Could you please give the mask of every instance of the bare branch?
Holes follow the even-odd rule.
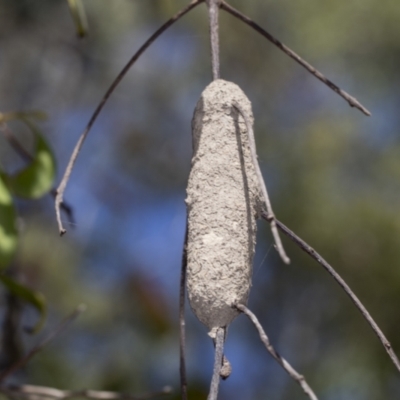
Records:
[[[34,355],[40,351],[56,337],[65,330],[67,326],[75,320],[80,314],[86,310],[86,305],[81,304],[68,316],[61,321],[59,325],[52,330],[47,337],[46,337],[29,351],[23,358],[19,360],[15,363],[7,370],[0,374],[0,382],[2,382],[8,377],[27,364]]]
[[[192,0],[189,4],[166,22],[145,42],[133,56],[121,71],[108,89],[91,117],[85,129],[81,135],[74,149],[67,166],[61,181],[57,189],[57,195],[55,199],[55,209],[60,236],[66,233],[66,231],[62,223],[60,213],[60,207],[63,202],[63,196],[75,163],[84,142],[89,132],[104,106],[107,101],[113,92],[129,70],[144,52],[161,34],[182,17],[205,0]]]
[[[279,355],[271,344],[268,337],[264,331],[256,316],[245,306],[241,304],[237,304],[233,306],[247,315],[258,331],[261,340],[270,354],[301,387],[306,395],[312,400],[319,400],[311,388],[307,383],[304,377],[297,372],[284,358]]]
[[[324,258],[303,240],[281,222],[276,220],[277,227],[304,251],[314,259],[331,275],[347,294],[366,320],[381,342],[393,363],[400,373],[400,362],[391,345],[377,324],[371,316],[365,307],[343,279]],[[263,213],[263,218],[267,220],[267,215]]]
[[[187,400],[188,396],[187,391],[186,360],[185,351],[186,332],[185,331],[185,289],[186,285],[187,263],[187,252],[188,230],[188,225],[186,221],[186,226],[185,239],[182,258],[180,281],[179,306],[180,339],[180,378],[181,392],[182,400]]]
[[[219,387],[220,377],[221,368],[223,364],[223,351],[225,339],[226,328],[220,327],[216,328],[215,337],[215,357],[213,373],[212,379],[210,387],[210,391],[207,400],[217,400]]]
[[[167,386],[159,391],[136,396],[134,395],[108,391],[88,390],[80,390],[76,391],[68,390],[62,390],[54,388],[40,386],[26,385],[6,385],[4,386],[0,386],[0,391],[6,395],[12,397],[25,398],[29,400],[35,400],[43,398],[63,400],[71,398],[78,397],[94,400],[142,400],[149,399],[170,394],[172,391],[171,387]]]
[[[254,167],[264,199],[265,205],[269,216],[268,220],[270,224],[272,233],[276,244],[276,248],[281,258],[284,263],[289,264],[290,260],[286,254],[284,249],[276,226],[275,217],[264,180],[259,165],[257,157],[255,139],[253,130],[252,125],[248,117],[242,109],[238,102],[234,102],[233,107],[238,110],[245,122],[248,134],[250,150]]]
[[[216,80],[220,78],[220,60],[219,37],[219,14],[220,0],[207,0],[207,3],[209,15],[210,34],[211,46],[211,56],[212,64],[213,80]]]
[[[311,73],[314,76],[325,84],[348,102],[350,106],[358,109],[366,115],[370,117],[371,113],[353,97],[336,85],[310,64],[304,60],[292,50],[260,26],[247,16],[231,6],[223,0],[221,0],[221,8],[237,18],[251,27],[263,36]]]

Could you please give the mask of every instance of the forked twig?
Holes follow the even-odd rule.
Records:
[[[63,400],[78,397],[93,400],[144,400],[170,394],[172,391],[171,387],[167,386],[159,391],[136,396],[134,395],[122,393],[106,391],[90,390],[64,390],[48,387],[29,385],[7,385],[3,386],[0,386],[0,392],[12,398],[18,398],[35,399],[42,398]]]
[[[8,377],[15,372],[20,369],[28,363],[32,357],[40,351],[50,342],[62,332],[64,331],[67,326],[77,318],[80,314],[86,310],[86,305],[81,304],[68,316],[64,318],[56,328],[51,331],[47,337],[46,337],[35,346],[21,359],[14,363],[11,367],[0,374],[0,382],[2,382]]]
[[[180,335],[180,380],[181,392],[182,400],[187,400],[188,397],[187,392],[186,359],[185,350],[186,335],[185,330],[185,290],[186,284],[187,262],[187,252],[188,230],[188,224],[186,223],[185,241],[182,255],[182,259],[180,281],[179,306],[179,313]]]
[[[247,315],[258,331],[261,340],[270,354],[301,387],[306,395],[312,400],[319,400],[315,394],[302,375],[297,372],[284,358],[279,355],[271,344],[268,337],[263,329],[256,316],[245,306],[241,304],[236,304],[232,307],[236,308],[242,312]]]
[[[277,227],[303,250],[320,264],[336,281],[342,288],[359,310],[364,318],[366,320],[381,342],[393,363],[400,373],[400,363],[397,356],[393,350],[392,346],[360,300],[358,298],[343,279],[324,258],[303,240],[281,222],[276,220]],[[267,214],[262,214],[263,218],[267,220]]]
[[[321,81],[347,101],[351,107],[355,107],[368,116],[371,115],[370,111],[366,109],[363,105],[359,103],[357,99],[353,97],[336,85],[310,64],[303,59],[292,50],[272,35],[251,19],[227,3],[223,0],[221,0],[221,8],[237,18],[251,27],[263,36],[280,49],[286,54],[302,66],[318,79]]]
[[[203,0],[192,0],[189,4],[163,24],[138,50],[120,72],[106,92],[90,119],[85,129],[81,135],[74,149],[67,166],[61,181],[57,189],[57,195],[55,199],[55,209],[60,236],[66,233],[66,231],[62,223],[60,213],[60,206],[63,202],[63,196],[75,163],[84,142],[89,132],[105,104],[110,96],[132,66],[144,52],[161,34],[182,17],[194,8],[205,1]]]
[[[219,45],[219,14],[220,0],[207,0],[207,3],[209,15],[210,34],[211,48],[211,56],[212,66],[213,80],[216,80],[220,78],[220,61],[219,52],[220,54]]]
[[[284,263],[289,264],[290,260],[286,254],[279,235],[276,224],[275,220],[275,216],[273,212],[272,207],[267,190],[259,165],[257,157],[255,139],[253,130],[252,125],[248,117],[239,104],[236,101],[233,106],[240,114],[243,118],[245,122],[249,140],[249,146],[255,171],[257,176],[264,200],[268,215],[268,219],[274,239],[278,253]]]
[[[221,369],[223,362],[223,354],[224,344],[225,340],[226,328],[220,327],[216,328],[215,337],[215,356],[213,373],[211,382],[209,396],[208,394],[207,400],[217,400],[220,380],[220,375]]]

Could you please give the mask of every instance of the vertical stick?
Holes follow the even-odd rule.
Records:
[[[212,66],[213,80],[216,80],[220,78],[220,71],[219,48],[219,0],[207,0],[208,9],[209,15],[210,33],[211,47],[211,56]]]
[[[210,387],[210,391],[207,400],[217,400],[220,378],[220,373],[223,360],[223,352],[225,337],[225,333],[226,327],[221,327],[216,329],[215,346],[215,357],[213,374],[211,383]]]
[[[185,287],[186,283],[187,261],[187,252],[188,230],[188,226],[186,222],[185,240],[183,249],[180,282],[179,309],[180,336],[180,376],[181,392],[182,400],[187,400],[187,384],[185,356],[185,317],[184,313],[185,309]]]

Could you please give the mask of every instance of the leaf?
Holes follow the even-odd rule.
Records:
[[[8,266],[16,250],[17,246],[18,235],[16,225],[16,214],[11,194],[6,186],[1,174],[0,176],[0,270],[1,270]]]
[[[85,11],[81,0],[68,0],[68,2],[71,14],[74,21],[78,37],[86,37],[88,29],[88,25]]]
[[[55,176],[55,158],[48,144],[40,132],[33,123],[23,117],[22,120],[32,131],[36,137],[36,152],[31,163],[25,168],[16,174],[5,178],[6,183],[11,192],[17,196],[26,198],[35,199],[39,198],[51,190]]]
[[[46,301],[42,293],[33,290],[21,284],[10,277],[0,273],[0,280],[4,285],[11,293],[19,298],[35,307],[40,314],[40,318],[33,328],[28,328],[29,333],[36,333],[41,330],[45,322],[47,312]]]

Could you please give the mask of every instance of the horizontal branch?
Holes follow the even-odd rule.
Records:
[[[13,398],[17,397],[18,398],[33,399],[43,398],[63,400],[78,397],[93,400],[144,400],[170,394],[172,391],[171,387],[167,386],[160,391],[135,396],[135,395],[107,391],[89,390],[62,390],[50,387],[27,385],[5,385],[0,387],[0,392]]]
[[[359,103],[357,99],[353,97],[340,88],[315,68],[287,46],[280,41],[247,16],[242,13],[238,10],[231,6],[223,0],[221,0],[221,8],[251,27],[267,39],[281,50],[311,73],[314,76],[321,81],[347,101],[350,106],[358,109],[369,117],[371,114],[363,105]]]
[[[324,258],[309,245],[292,231],[281,222],[276,220],[277,227],[288,237],[300,247],[304,251],[320,264],[334,279],[339,284],[361,313],[365,320],[366,320],[381,342],[393,363],[400,373],[400,362],[391,345],[377,324],[362,303],[343,279]],[[268,216],[265,212],[262,216],[265,220],[268,220]]]
[[[261,340],[265,346],[268,351],[272,356],[282,367],[289,375],[292,378],[300,385],[306,395],[312,400],[318,400],[315,394],[302,375],[297,372],[274,348],[270,342],[268,337],[263,329],[256,316],[245,306],[241,304],[236,304],[232,307],[236,308],[242,312],[247,315],[258,331]]]

